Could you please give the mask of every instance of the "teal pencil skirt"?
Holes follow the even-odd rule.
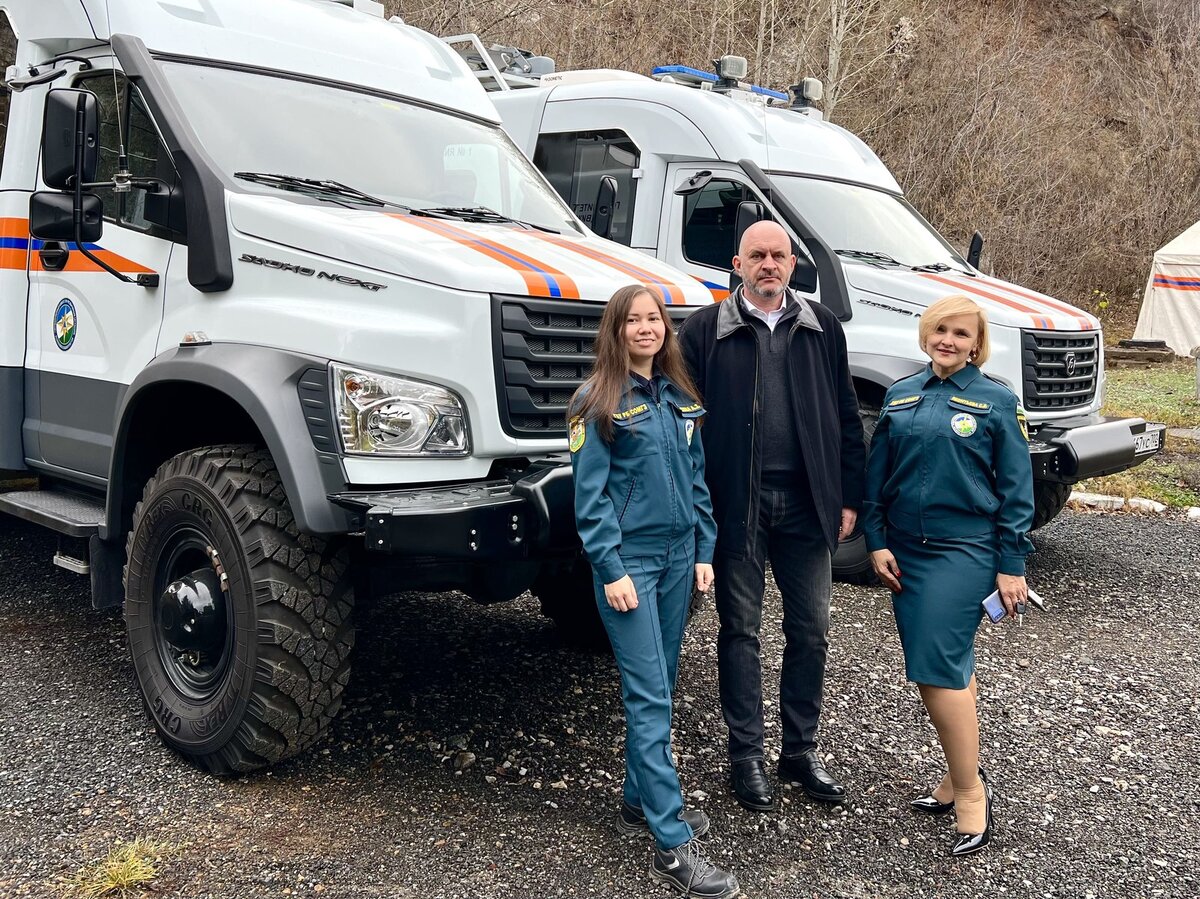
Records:
[[[999,562],[996,534],[948,539],[923,539],[889,525],[886,544],[896,558],[901,574],[902,592],[893,594],[894,615],[904,653],[907,679],[916,683],[952,689],[966,688],[975,670],[974,638],[983,615],[981,602],[994,589]]]

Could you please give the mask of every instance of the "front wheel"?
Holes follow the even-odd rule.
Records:
[[[582,558],[570,563],[546,565],[539,574],[530,590],[539,599],[542,614],[553,620],[564,640],[578,647],[602,651],[609,649],[610,645],[597,604],[591,567]]]
[[[222,775],[257,770],[303,751],[320,737],[339,708],[350,671],[353,597],[344,545],[299,533],[270,453],[254,446],[217,446],[191,450],[171,458],[151,477],[135,510],[127,547],[125,616],[135,672],[147,710],[163,741],[198,766]]]
[[[1047,524],[1059,514],[1068,500],[1072,489],[1071,485],[1052,482],[1034,480],[1034,517],[1031,530],[1035,530]]]

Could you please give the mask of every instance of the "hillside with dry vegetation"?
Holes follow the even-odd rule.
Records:
[[[669,0],[401,0],[388,0],[388,11],[440,35],[476,31],[486,40],[516,45],[556,58],[559,68],[615,67],[647,72],[654,64],[675,63],[705,68],[724,52],[748,57],[755,82],[782,89],[809,74],[824,80],[826,116],[862,136],[884,159],[919,210],[960,248],[977,228],[987,237],[982,266],[1000,276],[1055,295],[1102,314],[1114,335],[1131,332],[1153,250],[1200,218],[1200,0],[956,0]]]

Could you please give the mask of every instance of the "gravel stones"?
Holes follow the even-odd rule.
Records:
[[[22,523],[0,517],[0,896],[49,897],[56,879],[99,857],[117,840],[144,836],[175,845],[154,887],[164,896],[241,897],[664,897],[674,894],[648,880],[649,838],[619,835],[613,823],[621,798],[624,723],[617,672],[609,658],[563,647],[533,600],[480,608],[459,595],[390,597],[363,608],[353,678],[328,738],[307,754],[261,775],[221,781],[191,768],[157,741],[136,698],[120,615],[90,610],[84,580],[49,566],[55,538]],[[996,791],[996,842],[973,860],[950,860],[952,821],[910,815],[906,802],[937,782],[944,764],[913,687],[903,681],[901,655],[885,591],[836,586],[821,749],[852,794],[843,808],[808,803],[799,789],[781,788],[779,812],[753,816],[730,797],[715,671],[716,616],[710,605],[688,628],[677,693],[675,747],[686,799],[713,818],[710,857],[736,871],[747,897],[1088,897],[1195,897],[1200,839],[1200,531],[1182,515],[1135,516],[1069,512],[1036,535],[1029,577],[1050,608],[1026,614],[1024,626],[984,624],[977,644],[985,763]],[[777,687],[782,638],[778,596],[771,590],[763,619],[769,756],[778,752]]]

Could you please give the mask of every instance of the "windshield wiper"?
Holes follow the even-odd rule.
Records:
[[[321,180],[304,178],[290,175],[253,172],[235,172],[234,177],[239,179],[272,187],[282,190],[295,192],[317,197],[323,197],[335,200],[346,199],[356,203],[381,207],[389,206],[402,209],[407,207],[378,198],[338,181],[326,179]]]
[[[901,265],[901,263],[886,253],[871,251],[851,249],[838,249],[834,251],[839,255],[874,263],[881,263],[893,265]]]
[[[413,214],[457,218],[464,221],[479,222],[497,222],[517,224],[529,229],[535,229],[556,234],[562,233],[547,226],[531,222],[519,220],[505,215],[485,206],[464,207],[433,207],[414,209]]]

